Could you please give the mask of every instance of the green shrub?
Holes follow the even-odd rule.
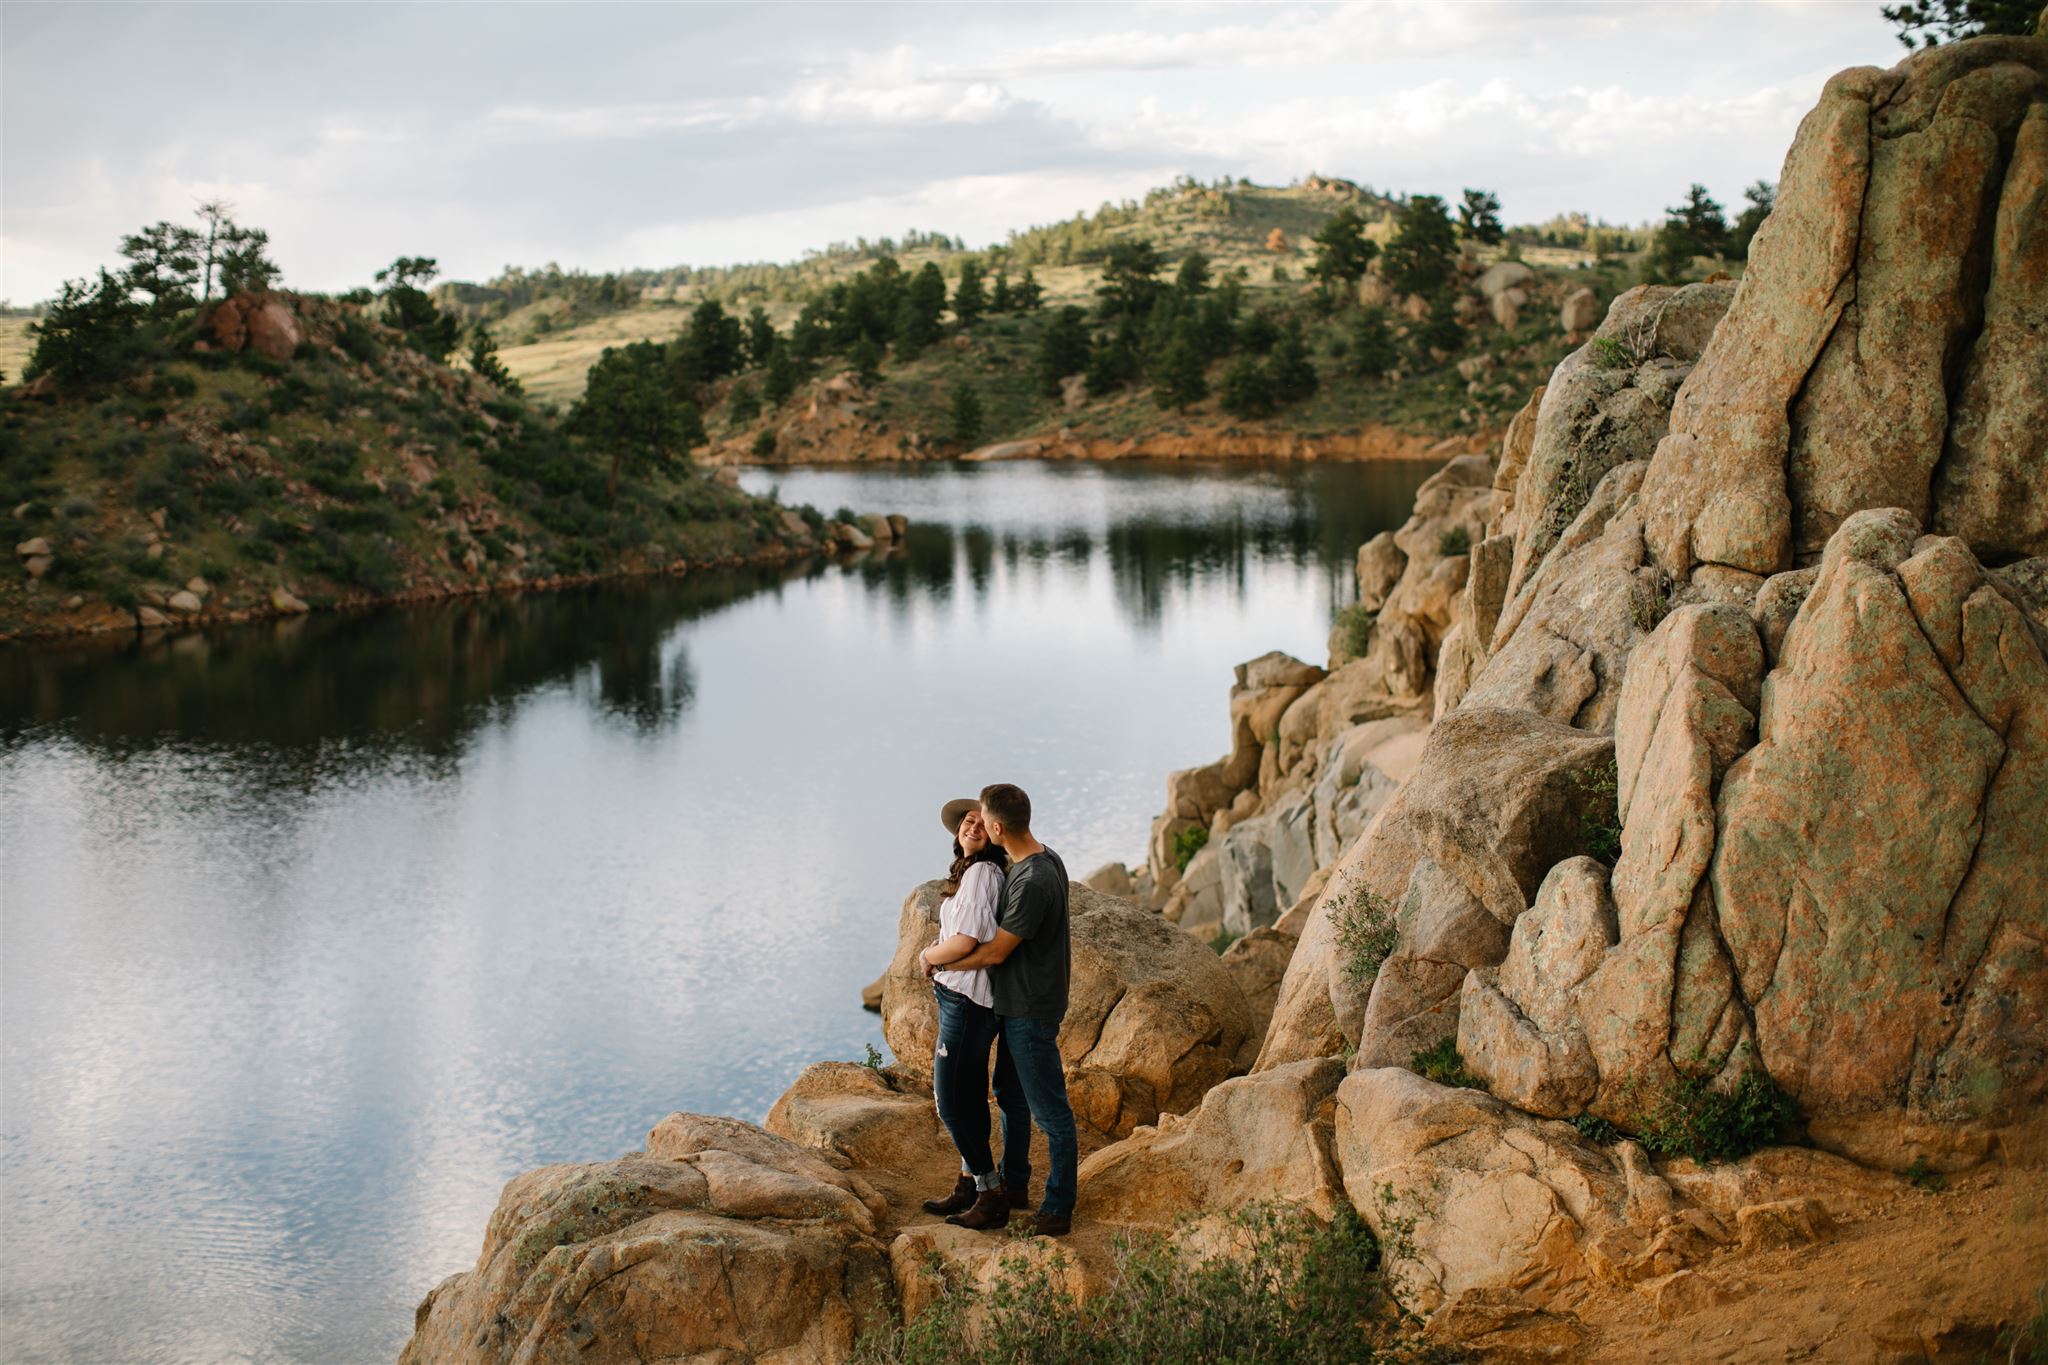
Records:
[[[1681,1076],[1677,1083],[1640,1114],[1630,1126],[1645,1150],[1654,1155],[1685,1156],[1701,1162],[1737,1159],[1776,1141],[1796,1117],[1796,1106],[1766,1073],[1756,1070],[1745,1072],[1730,1092],[1713,1089],[1712,1078],[1704,1075]]]
[[[756,435],[751,447],[753,456],[758,459],[769,459],[775,455],[778,443],[776,431],[771,428],[763,430]]]
[[[1610,1145],[1619,1140],[1622,1135],[1620,1129],[1610,1120],[1583,1112],[1572,1120],[1573,1125],[1584,1139],[1599,1145]]]
[[[1243,936],[1227,927],[1219,928],[1210,941],[1210,947],[1220,956],[1224,953]]]
[[[1622,341],[1612,337],[1596,337],[1589,344],[1589,358],[1598,368],[1633,369],[1637,361],[1629,349]]]
[[[1171,845],[1177,871],[1185,872],[1189,864],[1198,852],[1208,843],[1210,836],[1208,828],[1199,824],[1186,827],[1173,834]]]
[[[1362,603],[1354,602],[1340,609],[1336,614],[1333,622],[1337,643],[1343,652],[1353,657],[1363,656],[1369,646],[1377,614],[1375,610],[1367,607]]]
[[[1618,807],[1618,770],[1615,760],[1610,757],[1603,766],[1593,770],[1576,772],[1572,779],[1581,799],[1580,828],[1582,844],[1588,854],[1612,865],[1618,860],[1622,847],[1622,831]]]
[[[1456,525],[1447,529],[1440,535],[1437,548],[1439,553],[1447,558],[1467,554],[1470,548],[1470,540],[1469,533],[1463,525]]]
[[[1005,1256],[997,1281],[985,1292],[954,1284],[904,1330],[885,1328],[862,1339],[853,1358],[862,1365],[951,1365],[965,1359],[1001,1365],[1138,1365],[1142,1362],[1256,1362],[1260,1365],[1357,1365],[1423,1358],[1403,1338],[1409,1323],[1395,1303],[1384,1275],[1379,1245],[1361,1218],[1346,1204],[1327,1225],[1292,1205],[1255,1205],[1230,1215],[1235,1254],[1203,1258],[1178,1254],[1164,1236],[1143,1233],[1118,1240],[1111,1282],[1101,1294],[1078,1303],[1065,1287],[1064,1260],[1035,1265],[1019,1256]],[[970,1312],[982,1309],[980,1324],[970,1332]]]
[[[1337,902],[1331,920],[1347,978],[1360,993],[1370,989],[1382,964],[1392,951],[1398,939],[1398,911],[1390,900],[1366,887],[1358,886],[1347,892]]]
[[[1410,1059],[1410,1069],[1424,1078],[1443,1085],[1484,1090],[1484,1083],[1465,1069],[1455,1038],[1447,1038],[1432,1047],[1415,1052]]]

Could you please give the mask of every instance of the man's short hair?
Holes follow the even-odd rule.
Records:
[[[1020,788],[1012,784],[999,783],[985,787],[980,794],[981,802],[990,816],[1007,830],[1024,831],[1030,828],[1031,804],[1028,795]]]

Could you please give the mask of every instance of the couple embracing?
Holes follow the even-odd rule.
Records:
[[[954,840],[938,939],[921,954],[939,1009],[934,1083],[937,1109],[961,1156],[961,1173],[951,1195],[925,1201],[924,1209],[972,1230],[1004,1230],[1013,1209],[1029,1209],[1031,1127],[1034,1121],[1046,1136],[1050,1168],[1035,1226],[1038,1235],[1061,1236],[1069,1232],[1076,1194],[1077,1136],[1056,1039],[1068,1002],[1070,959],[1068,874],[1059,856],[1032,836],[1030,798],[1014,784],[985,787],[979,799],[952,800],[941,809],[942,822]],[[989,1106],[991,1045],[995,1050],[993,1090],[1001,1118],[1003,1155],[999,1171],[992,1154]]]

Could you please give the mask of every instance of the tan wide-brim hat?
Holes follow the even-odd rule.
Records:
[[[976,798],[961,798],[946,802],[941,811],[941,820],[943,826],[949,834],[957,835],[958,827],[968,813],[978,810],[980,803]]]

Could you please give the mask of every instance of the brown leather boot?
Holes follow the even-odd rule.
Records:
[[[1071,1230],[1071,1215],[1041,1212],[1035,1221],[1034,1236],[1060,1237],[1068,1234]]]
[[[952,1192],[948,1196],[923,1200],[922,1207],[927,1213],[938,1215],[951,1215],[971,1207],[976,1200],[977,1190],[974,1178],[964,1174],[959,1176]]]
[[[1013,1186],[1005,1184],[1004,1190],[1009,1202],[1010,1208],[1014,1211],[1027,1211],[1031,1209],[1032,1203],[1028,1193],[1028,1187]]]
[[[1007,1228],[1010,1209],[1008,1198],[1002,1188],[998,1187],[980,1191],[972,1207],[964,1213],[954,1214],[946,1219],[947,1223],[979,1231],[1000,1231]]]

